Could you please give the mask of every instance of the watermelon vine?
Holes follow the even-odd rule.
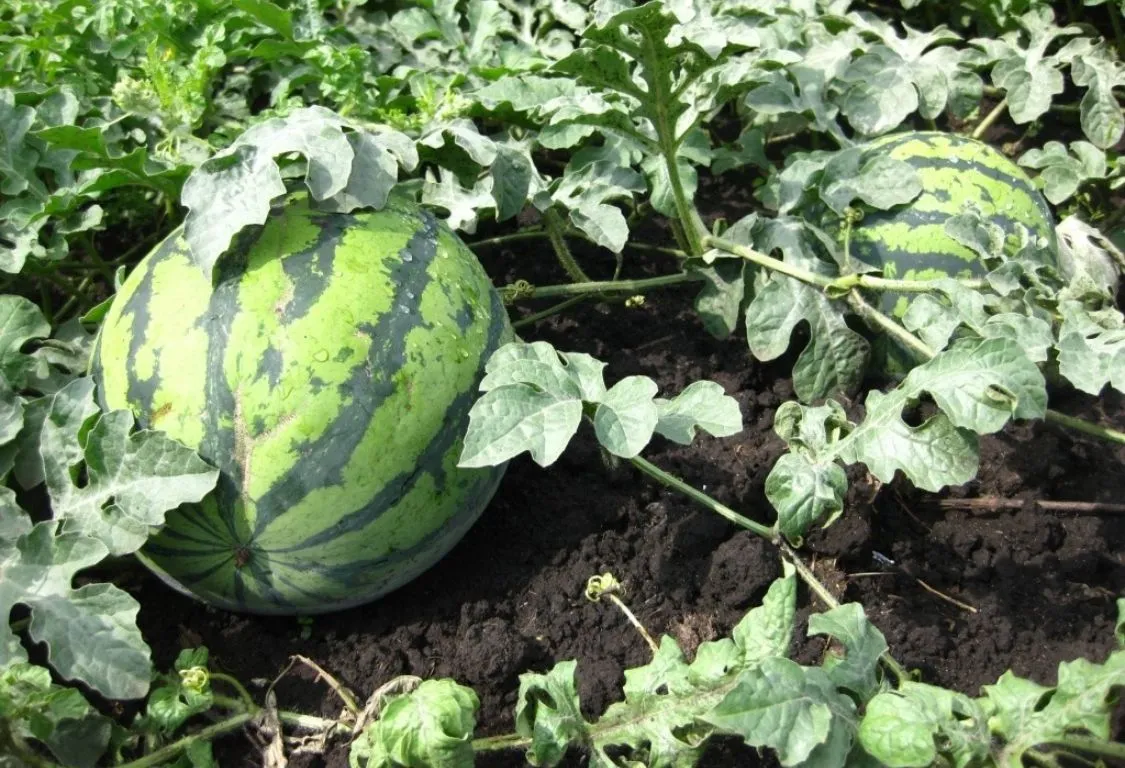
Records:
[[[839,603],[806,561],[805,536],[845,516],[849,466],[935,492],[977,476],[980,438],[1033,419],[1120,445],[1125,433],[1050,408],[1054,388],[1125,392],[1125,317],[1116,307],[1121,255],[1122,5],[1091,2],[1065,24],[1048,3],[953,3],[953,10],[926,0],[903,0],[893,11],[847,0],[778,3],[570,0],[439,2],[376,10],[345,2],[107,3],[102,7],[20,0],[0,14],[9,66],[0,77],[0,320],[0,604],[12,618],[0,628],[0,765],[214,766],[213,740],[246,728],[257,735],[269,765],[283,765],[289,732],[314,751],[345,743],[351,766],[468,766],[490,751],[521,750],[530,765],[555,766],[577,749],[594,765],[693,766],[717,735],[771,751],[783,766],[1056,765],[1066,755],[1125,761],[1110,716],[1125,679],[1125,599],[1118,599],[1117,645],[1104,662],[1067,661],[1050,687],[1006,673],[976,697],[927,684],[901,665],[860,604]],[[324,718],[282,708],[272,680],[259,698],[194,647],[158,674],[136,623],[137,600],[107,580],[74,584],[78,573],[133,556],[170,585],[220,609],[306,616],[370,602],[410,581],[444,555],[484,510],[510,461],[526,452],[540,467],[554,464],[584,427],[606,454],[777,547],[784,572],[727,636],[687,653],[670,637],[652,638],[611,573],[593,577],[587,595],[623,611],[653,653],[649,664],[626,671],[622,699],[591,720],[579,703],[574,659],[520,677],[513,735],[476,736],[477,693],[451,679],[395,678],[362,701],[313,660],[297,657],[341,698],[343,714]],[[537,323],[591,300],[625,313],[653,291],[692,284],[700,324],[720,340],[742,334],[751,357],[770,362],[794,350],[794,400],[777,409],[773,428],[786,446],[764,482],[772,512],[738,511],[643,456],[655,439],[690,446],[701,431],[720,440],[742,431],[739,403],[706,376],[665,394],[649,376],[605,379],[613,363],[534,339]],[[569,283],[492,285],[474,252],[542,243]],[[833,642],[820,665],[791,660],[799,581],[828,609],[809,616],[807,632]],[[746,216],[725,222],[696,207],[701,186],[719,177],[746,179]],[[648,249],[673,261],[668,274],[628,278],[631,253]],[[143,702],[130,720],[90,703],[76,683],[108,700]],[[1039,138],[1053,114],[1073,116],[1066,142]],[[592,258],[613,259],[612,279],[593,280]],[[1004,124],[1013,146],[983,141]],[[1082,19],[1110,19],[1113,39]],[[502,233],[476,239],[483,221]]]

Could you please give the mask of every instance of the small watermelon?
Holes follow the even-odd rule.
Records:
[[[876,152],[907,163],[917,171],[923,188],[919,196],[909,203],[886,210],[869,209],[851,231],[850,254],[882,270],[883,278],[919,280],[941,277],[978,277],[986,274],[986,268],[975,253],[945,232],[946,220],[973,208],[985,219],[996,223],[1007,236],[1005,251],[1011,256],[1020,246],[1021,229],[1043,246],[1042,252],[1051,264],[1057,261],[1057,244],[1054,219],[1046,200],[1023,171],[998,150],[983,142],[954,134],[932,131],[893,134],[870,141],[864,148],[864,162]],[[900,318],[910,304],[907,295],[885,291],[879,299],[879,309]]]
[[[255,237],[244,237],[219,261],[213,283],[191,259],[180,230],[156,247],[129,276],[104,320],[92,362],[104,407],[132,409],[142,426],[159,429],[189,446],[221,470],[218,487],[203,503],[175,510],[139,554],[143,562],[174,587],[215,606],[260,614],[310,614],[337,610],[370,601],[410,581],[445,555],[476,521],[500,482],[504,468],[464,469],[456,465],[486,358],[514,336],[500,297],[474,255],[443,222],[412,204],[394,201],[381,211],[343,214],[318,211],[301,197],[276,207]]]

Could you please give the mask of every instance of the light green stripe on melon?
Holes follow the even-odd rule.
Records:
[[[255,249],[251,256],[255,277],[252,287],[245,286],[238,293],[239,312],[230,334],[243,342],[228,347],[224,370],[228,385],[235,397],[236,460],[243,466],[243,492],[251,499],[259,499],[300,460],[300,447],[325,436],[335,423],[336,415],[353,404],[354,397],[342,387],[366,358],[373,341],[355,328],[359,318],[369,319],[393,310],[394,288],[387,284],[387,270],[378,256],[398,253],[407,243],[413,231],[374,232],[351,229],[338,247],[338,274],[330,275],[326,288],[307,314],[288,324],[282,322],[286,302],[292,300],[293,289],[274,248]],[[281,366],[276,386],[272,386],[268,376],[258,375],[262,359],[271,346],[280,354]],[[349,265],[347,259],[361,259],[365,253],[369,258]],[[380,475],[378,468],[371,468],[368,477]],[[331,506],[324,511],[330,518]]]
[[[922,255],[934,253],[946,254],[968,262],[976,261],[977,257],[973,252],[948,236],[942,224],[914,224],[891,220],[855,231],[852,240],[857,256],[865,243],[881,252],[890,251]]]

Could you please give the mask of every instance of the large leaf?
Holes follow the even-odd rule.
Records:
[[[90,416],[96,413],[91,379],[77,379],[54,396],[42,427],[40,453],[55,518],[65,520],[66,530],[79,531],[102,542],[112,554],[126,554],[140,548],[152,532],[163,523],[165,513],[181,504],[199,502],[214,486],[219,473],[190,449],[159,432],[146,430],[132,433],[133,416],[125,410],[98,415],[91,425]],[[80,486],[75,480],[74,469],[84,461],[86,482]]]

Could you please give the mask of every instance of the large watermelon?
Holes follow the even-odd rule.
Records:
[[[191,260],[180,231],[161,243],[129,276],[105,319],[95,351],[94,368],[104,406],[133,409],[142,425],[159,429],[192,447],[222,471],[217,490],[200,505],[177,509],[140,553],[141,559],[170,584],[213,605],[255,613],[306,614],[335,610],[370,601],[416,577],[445,554],[477,519],[500,482],[504,467],[467,470],[455,466],[486,358],[513,335],[501,300],[476,258],[448,227],[427,212],[397,201],[380,211],[345,214],[319,212],[300,197],[274,209],[264,227],[222,258],[213,284]]]
[[[883,277],[916,280],[947,276],[962,277],[982,276],[987,270],[976,254],[944,231],[947,219],[972,209],[1001,227],[1007,237],[1005,250],[1010,256],[1020,246],[1021,228],[1042,246],[1041,252],[1048,263],[1057,264],[1057,242],[1052,214],[1045,199],[1022,170],[991,145],[970,138],[944,132],[908,132],[877,138],[864,146],[864,161],[878,153],[907,163],[917,171],[923,188],[920,195],[909,203],[886,210],[869,209],[851,231],[850,254],[882,270]],[[886,291],[879,299],[880,310],[901,317],[908,307],[908,296]]]

